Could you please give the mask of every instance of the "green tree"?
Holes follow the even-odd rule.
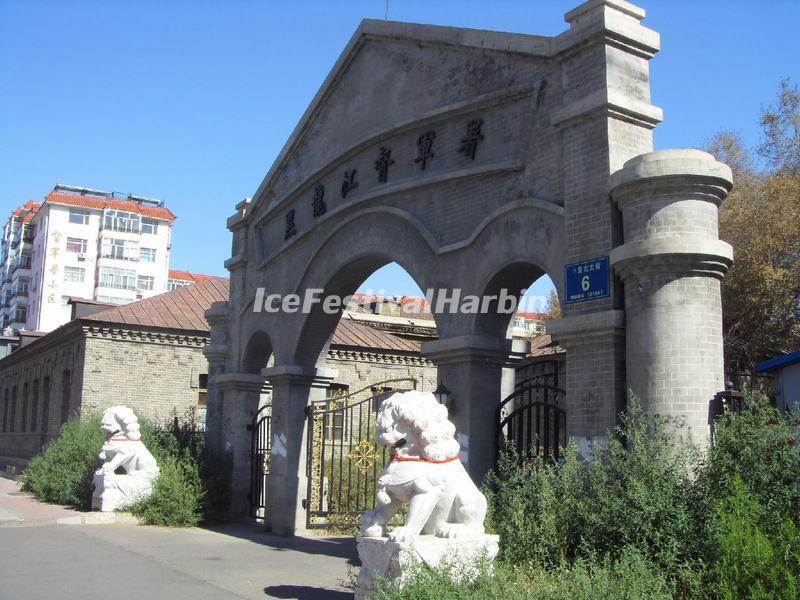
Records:
[[[720,210],[720,236],[734,247],[734,263],[723,283],[723,317],[727,369],[729,373],[752,373],[757,362],[793,350],[800,345],[800,215],[800,140],[798,129],[800,118],[797,88],[784,81],[779,90],[777,104],[762,110],[762,142],[757,151],[767,164],[759,167],[758,157],[735,132],[719,132],[709,144],[707,149],[732,168],[734,175],[734,188]]]

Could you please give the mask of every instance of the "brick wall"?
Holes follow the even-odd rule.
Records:
[[[83,408],[101,410],[110,406],[121,404],[132,408],[139,416],[161,421],[175,414],[180,416],[198,407],[199,386],[200,374],[207,374],[207,363],[200,346],[180,345],[153,340],[99,338],[89,337],[86,341],[86,358],[82,391]]]
[[[0,361],[0,468],[4,468],[3,459],[12,464],[18,459],[27,459],[38,453],[45,444],[56,437],[61,423],[78,408],[82,375],[83,339],[79,328],[72,326],[69,330],[56,334],[50,339],[43,338],[26,347],[20,349]]]

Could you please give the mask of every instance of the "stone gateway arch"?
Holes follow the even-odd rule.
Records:
[[[730,169],[695,149],[653,152],[652,133],[663,113],[650,103],[649,61],[659,49],[659,34],[641,25],[645,11],[622,0],[590,0],[565,15],[570,28],[558,36],[548,37],[382,21],[363,20],[252,199],[240,202],[226,224],[233,235],[232,256],[225,264],[231,275],[230,300],[210,308],[208,443],[231,461],[233,511],[244,511],[250,474],[250,423],[265,381],[272,389],[272,426],[267,523],[273,531],[289,535],[304,526],[306,405],[321,398],[335,375],[325,366],[326,346],[339,318],[316,305],[310,312],[269,312],[261,305],[266,294],[285,295],[318,289],[325,295],[349,295],[376,269],[393,261],[401,265],[423,289],[460,290],[463,295],[496,295],[503,289],[520,290],[545,273],[552,277],[562,301],[563,317],[547,329],[567,351],[566,402],[567,434],[582,445],[600,439],[613,427],[630,388],[649,410],[687,422],[697,440],[707,436],[710,400],[723,388],[720,280],[732,261],[731,247],[718,239],[717,210],[732,185]],[[506,384],[503,374],[512,350],[507,334],[510,314],[436,313],[438,339],[423,345],[423,354],[438,366],[438,377],[450,391],[469,473],[478,481],[492,466],[496,453],[495,412]]]

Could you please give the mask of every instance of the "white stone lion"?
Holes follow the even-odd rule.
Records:
[[[101,421],[101,427],[108,437],[98,457],[105,462],[94,474],[94,489],[92,501],[93,508],[106,512],[117,510],[149,496],[152,492],[154,482],[160,472],[155,459],[141,441],[138,418],[131,409],[123,406],[113,406],[104,411]],[[120,469],[124,473],[116,473]]]
[[[474,539],[483,535],[487,504],[485,498],[468,475],[458,456],[460,448],[454,437],[456,427],[448,420],[446,407],[440,404],[432,393],[411,391],[395,394],[380,405],[377,421],[377,438],[379,443],[393,448],[393,460],[385,467],[379,480],[375,508],[364,513],[361,530],[364,537],[383,537],[386,524],[405,502],[409,504],[408,514],[404,526],[396,528],[388,536],[396,542],[409,542],[422,533],[445,538]]]

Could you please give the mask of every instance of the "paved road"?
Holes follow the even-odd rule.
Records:
[[[349,577],[356,552],[353,537],[300,537],[287,539],[269,535],[256,525],[244,524],[215,529],[170,529],[123,524],[44,525],[40,515],[27,523],[20,522],[21,514],[32,509],[15,506],[13,517],[10,508],[5,510],[6,526],[0,526],[0,600],[156,600],[219,600],[248,599],[349,600],[353,595],[342,586]]]

